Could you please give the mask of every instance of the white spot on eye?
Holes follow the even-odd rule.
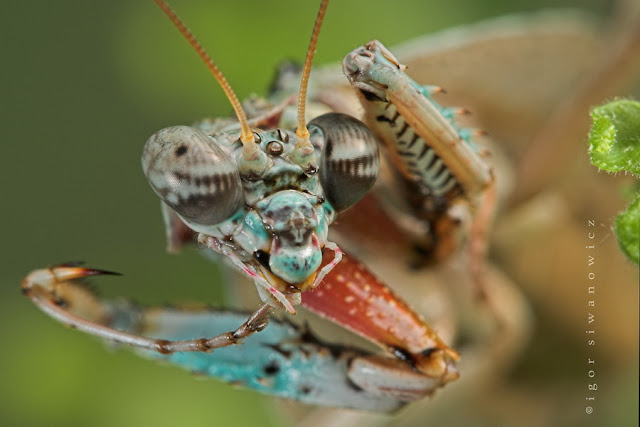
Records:
[[[347,303],[352,303],[355,299],[355,297],[350,295],[348,296],[346,296],[344,300]]]
[[[175,174],[171,173],[172,174],[166,174],[166,178],[167,182],[171,188],[175,188],[179,186],[180,186],[180,182]]]
[[[353,308],[348,311],[348,314],[352,316],[356,315],[357,311],[357,309],[355,308]]]
[[[337,281],[342,283],[346,280],[344,276],[345,275],[339,274],[335,276]]]

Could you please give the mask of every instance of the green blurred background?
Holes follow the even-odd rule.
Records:
[[[123,295],[152,305],[172,301],[201,301],[223,304],[221,290],[215,286],[221,270],[190,251],[180,256],[167,256],[158,201],[141,174],[139,158],[143,143],[155,130],[174,124],[187,124],[200,117],[226,115],[231,110],[199,59],[151,1],[88,1],[4,0],[0,3],[1,60],[0,73],[0,102],[4,151],[0,158],[3,190],[0,301],[0,425],[111,426],[231,425],[287,425],[287,415],[272,410],[272,399],[212,381],[197,380],[187,373],[143,360],[126,351],[108,351],[102,343],[54,323],[20,295],[19,282],[32,269],[70,260],[85,260],[91,266],[123,272],[124,278],[103,278],[96,282],[105,298]],[[284,59],[303,60],[318,1],[237,1],[173,0],[172,5],[214,57],[241,98],[253,92],[264,93],[277,63]],[[332,2],[321,36],[316,63],[335,62],[361,43],[377,37],[388,46],[433,31],[515,11],[568,6],[585,8],[601,16],[610,13],[610,0],[453,0],[435,3],[422,0],[376,1]],[[624,391],[637,389],[637,376],[621,389],[620,413],[635,407],[637,396]],[[632,419],[621,413],[618,426]],[[603,425],[595,417],[590,425]]]

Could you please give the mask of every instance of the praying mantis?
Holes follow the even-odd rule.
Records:
[[[348,235],[349,230],[345,230],[347,231],[343,231],[343,233],[347,233]],[[61,267],[64,268],[77,268],[75,267]],[[348,237],[342,237],[346,240],[348,240]],[[324,92],[324,94],[328,94],[330,92],[326,91],[328,92]],[[402,59],[399,59],[400,62],[402,62]],[[247,338],[247,343],[244,344],[248,344],[248,340],[249,341]],[[389,116],[392,117],[394,116]],[[76,271],[78,270],[73,270]],[[347,213],[349,213],[348,211]],[[338,225],[340,225],[339,223]],[[330,272],[329,274],[331,274]],[[256,336],[258,336],[257,334]]]

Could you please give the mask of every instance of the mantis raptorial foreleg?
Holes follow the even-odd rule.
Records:
[[[176,352],[205,352],[241,343],[243,339],[264,329],[268,323],[270,305],[264,303],[237,329],[207,338],[201,337],[194,339],[175,341],[163,339],[154,339],[133,333],[116,329],[110,325],[113,321],[113,306],[101,301],[83,285],[71,281],[84,277],[115,273],[81,267],[63,265],[51,268],[33,271],[24,280],[22,286],[23,292],[47,314],[68,326],[113,342],[130,345],[138,348],[150,350],[163,354],[170,354]]]

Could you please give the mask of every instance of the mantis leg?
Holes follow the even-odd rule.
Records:
[[[271,306],[264,304],[252,314],[207,308],[173,308],[161,307],[143,308],[125,301],[101,301],[85,286],[73,280],[110,272],[68,265],[61,266],[33,271],[22,283],[24,293],[48,315],[69,326],[112,342],[131,345],[144,357],[164,360],[191,371],[270,394],[314,404],[386,412],[397,410],[406,403],[427,396],[443,384],[442,378],[421,373],[405,361],[370,353],[346,346],[323,343],[306,328],[298,327],[286,321],[274,320],[267,326],[267,317]],[[243,324],[232,332],[226,332],[239,323]],[[193,338],[213,335],[213,338]]]
[[[424,225],[418,230],[403,230],[412,238],[419,264],[430,264],[443,261],[455,254],[466,244],[469,251],[469,269],[478,279],[478,287],[482,295],[483,267],[487,232],[492,221],[495,204],[493,170],[485,160],[484,152],[472,142],[473,131],[458,126],[455,117],[469,113],[463,108],[443,108],[430,97],[441,89],[430,86],[421,86],[404,73],[404,67],[382,44],[375,40],[347,55],[343,63],[343,69],[352,86],[360,92],[359,97],[365,111],[364,120],[384,145],[384,151],[395,171],[394,176],[396,183],[403,189],[406,212]],[[397,221],[400,227],[408,222]]]
[[[208,338],[201,338],[175,341],[149,338],[144,336],[116,329],[111,326],[114,315],[114,307],[97,299],[95,295],[82,285],[70,281],[83,277],[114,273],[74,266],[64,265],[35,271],[27,276],[22,284],[23,292],[43,311],[57,320],[71,327],[113,342],[126,344],[164,354],[170,354],[176,352],[205,352],[239,343],[245,338],[265,328],[268,322],[270,306],[266,304],[261,305],[242,325],[233,331],[227,332]]]

